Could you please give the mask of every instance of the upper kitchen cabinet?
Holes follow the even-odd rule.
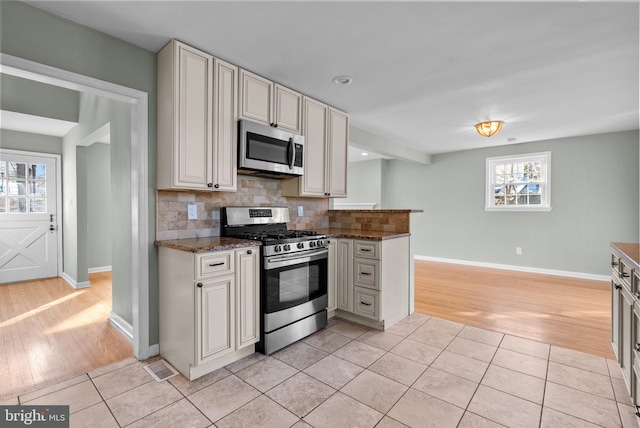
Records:
[[[347,161],[348,139],[348,114],[307,97],[303,97],[303,134],[305,138],[304,165],[304,176],[283,181],[282,190],[284,196],[337,197],[347,197]]]
[[[297,134],[301,134],[302,100],[302,95],[294,91],[241,68],[239,90],[240,99],[238,113],[240,119],[247,119],[263,123],[272,126],[288,130]]]
[[[173,40],[158,53],[158,116],[157,120],[158,170],[158,189],[237,191],[237,102],[238,68],[203,52],[177,41]]]

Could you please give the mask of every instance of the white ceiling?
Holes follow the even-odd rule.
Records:
[[[546,139],[638,129],[639,79],[639,14],[637,1],[617,2],[433,2],[331,1],[327,2],[213,1],[29,1],[28,3],[157,53],[172,37],[351,113],[351,125],[388,139],[432,154],[482,147]],[[474,123],[489,119],[505,121],[502,132],[489,140],[476,134]],[[339,87],[330,81],[339,74],[353,77],[352,85]]]

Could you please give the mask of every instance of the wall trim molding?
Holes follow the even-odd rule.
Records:
[[[63,271],[62,276],[62,277],[72,288],[77,289],[87,288],[91,286],[90,281],[78,282],[69,275]]]
[[[463,265],[498,269],[540,274],[567,277],[589,280],[602,281],[610,282],[610,277],[609,276],[586,273],[567,271],[555,270],[539,268],[511,265],[500,264],[481,262],[453,259],[417,255],[416,255],[414,257],[415,260],[421,260],[446,263]]]
[[[112,266],[110,265],[106,266],[105,266],[90,268],[88,268],[88,273],[92,273],[107,272],[112,271]]]
[[[109,316],[109,321],[113,327],[117,330],[133,345],[133,326],[117,314],[112,311]]]

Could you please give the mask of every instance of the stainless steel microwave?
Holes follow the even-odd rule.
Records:
[[[304,171],[303,161],[304,157],[304,137],[284,130],[250,121],[239,120],[238,169],[240,173],[272,177],[285,176],[298,176],[303,175]]]

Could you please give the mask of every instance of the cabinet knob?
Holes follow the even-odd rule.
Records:
[[[624,279],[625,278],[629,277],[629,274],[625,272],[622,272],[621,275]]]
[[[618,263],[616,262],[611,262],[611,267],[614,267],[618,265]]]
[[[635,347],[635,350],[640,352],[640,343],[636,343],[634,349]]]
[[[615,290],[616,288],[617,290],[622,288],[623,287],[619,284],[615,284],[614,286]]]
[[[247,254],[251,255],[252,254],[252,250],[247,250]]]
[[[221,186],[219,184],[215,184],[213,187],[217,189]]]
[[[207,183],[208,188],[209,187],[213,187],[213,183]]]
[[[203,283],[197,283],[197,287],[202,288],[203,287]]]

